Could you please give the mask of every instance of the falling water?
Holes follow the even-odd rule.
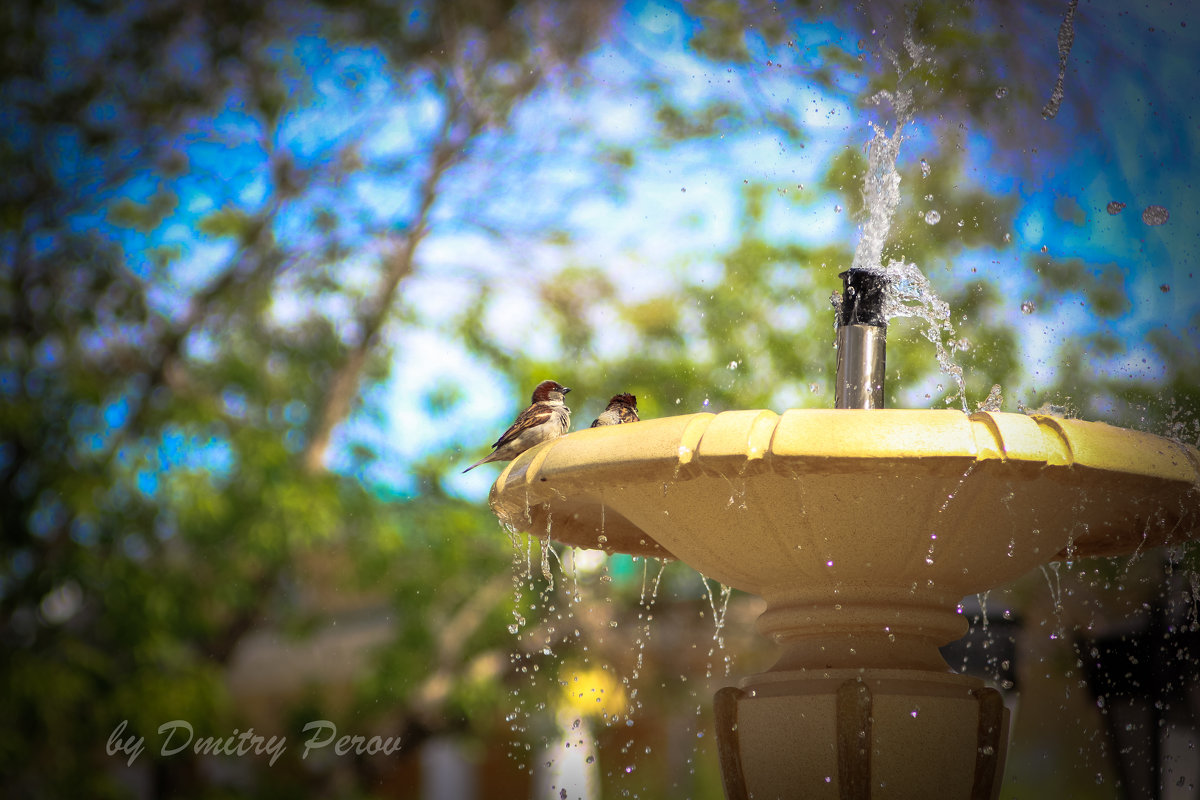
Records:
[[[641,707],[641,702],[638,698],[639,692],[638,682],[644,662],[645,649],[651,635],[654,608],[662,578],[667,564],[665,560],[657,559],[659,566],[652,582],[648,583],[648,569],[650,559],[644,557],[641,591],[638,604],[637,631],[635,642],[635,660],[630,675],[621,679],[626,689],[629,703],[626,713],[627,720],[631,718],[637,709]]]
[[[552,552],[557,559],[557,554],[553,552],[550,541],[550,536],[552,531],[551,514],[547,510],[546,525],[546,537],[540,539],[541,551],[541,557],[540,561],[542,574],[547,582],[548,590],[552,591],[554,586],[554,579],[550,564],[550,559]]]
[[[939,527],[945,528],[944,520],[947,510],[974,471],[979,462],[973,460],[961,475],[955,487],[947,494],[946,498],[941,504],[934,519],[938,521]],[[935,562],[935,553],[938,540],[937,530],[931,530],[930,535],[930,541],[924,561],[928,565],[932,566]]]
[[[536,786],[558,797],[566,789],[571,797],[586,785],[596,792],[601,773],[624,780],[637,779],[639,754],[652,755],[649,745],[634,752],[632,737],[615,750],[621,760],[602,769],[596,728],[631,729],[642,707],[639,682],[644,671],[656,605],[669,559],[633,558],[641,564],[642,572],[631,663],[622,667],[597,661],[587,633],[588,624],[599,618],[594,611],[612,601],[613,584],[606,557],[596,565],[593,582],[581,580],[580,550],[568,549],[562,552],[541,535],[523,535],[507,527],[512,548],[514,622],[508,627],[516,642],[509,658],[524,684],[513,691],[513,706],[505,718],[512,733],[509,755],[531,774]],[[563,670],[562,655],[570,649],[583,654],[575,682],[582,676],[610,675],[607,691],[601,688],[595,697],[603,706],[587,713],[560,706],[548,698],[571,687],[570,669]],[[719,594],[705,581],[706,593],[716,621],[715,641],[719,640],[731,590],[722,586]],[[536,739],[532,735],[548,712],[554,712],[555,725]],[[603,633],[597,628],[590,638],[603,645]],[[603,628],[619,626],[619,621],[611,618]],[[724,645],[722,639],[710,650],[710,656]],[[637,793],[637,788],[625,788],[621,794]],[[535,537],[541,558],[534,554]]]
[[[1047,582],[1051,595],[1055,620],[1055,626],[1049,638],[1054,639],[1061,638],[1065,632],[1063,613],[1062,591],[1060,572],[1060,562],[1053,561],[1039,566]]]
[[[712,641],[708,654],[709,662],[706,668],[706,678],[712,678],[712,659],[719,649],[724,655],[724,670],[723,677],[729,677],[732,665],[731,659],[724,649],[724,628],[727,610],[733,588],[714,581],[720,588],[719,593],[719,600],[707,577],[701,574],[701,577],[713,616],[714,630]]]
[[[957,393],[946,398],[948,403],[957,398],[965,414],[968,410],[963,369],[955,360],[953,354],[958,338],[951,322],[949,304],[939,298],[918,266],[912,263],[892,260],[885,269],[887,290],[884,299],[884,315],[886,319],[906,317],[923,320],[926,324],[923,334],[935,347],[935,355],[941,371],[950,376],[957,388]]]
[[[1074,40],[1074,21],[1078,0],[1069,0],[1067,10],[1058,32],[1058,71],[1057,78],[1050,97],[1043,109],[1042,114],[1045,119],[1053,119],[1057,114],[1064,96],[1064,83],[1068,60]]]

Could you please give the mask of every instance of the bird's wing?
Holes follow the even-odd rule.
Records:
[[[511,426],[503,433],[492,447],[496,449],[512,441],[525,432],[548,422],[554,417],[555,411],[552,406],[544,404],[534,404],[522,411]]]

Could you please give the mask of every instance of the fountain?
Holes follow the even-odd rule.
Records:
[[[706,576],[766,600],[757,628],[783,651],[771,669],[716,692],[715,715],[722,773],[728,798],[998,797],[1007,746],[1008,713],[997,690],[948,668],[937,648],[966,634],[968,623],[956,609],[962,597],[998,587],[1049,561],[1126,553],[1200,535],[1200,451],[1165,438],[1097,423],[1036,414],[882,409],[883,339],[881,274],[851,268],[839,312],[837,405],[836,409],[744,410],[684,415],[574,432],[522,454],[499,475],[490,495],[491,508],[509,527],[582,548],[680,559]]]

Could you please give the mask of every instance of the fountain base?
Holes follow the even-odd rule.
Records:
[[[826,670],[774,671],[744,679],[739,686],[722,689],[715,696],[716,730],[726,797],[730,800],[749,798],[876,798],[955,797],[989,800],[998,798],[1008,733],[1008,713],[998,692],[972,677],[931,671],[845,668]]]

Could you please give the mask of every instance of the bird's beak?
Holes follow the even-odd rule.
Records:
[[[567,387],[562,388],[562,392],[564,395],[570,392],[572,388]]]

